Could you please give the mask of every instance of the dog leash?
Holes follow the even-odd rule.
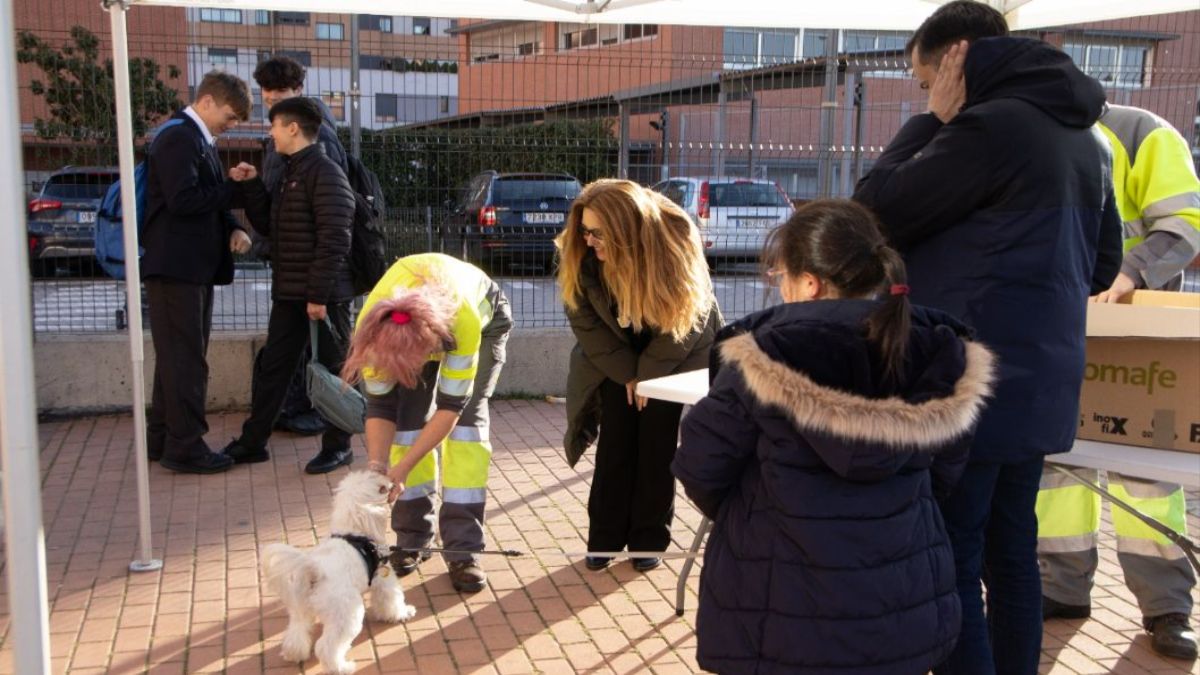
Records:
[[[581,558],[590,557],[620,559],[629,558],[648,558],[681,559],[694,558],[700,556],[701,552],[679,551],[581,551],[563,552],[550,551],[539,553],[537,557],[550,556],[573,558]],[[477,551],[473,550],[427,547],[408,547],[390,546],[391,550],[403,552],[484,555],[500,555],[508,557],[521,557],[527,554],[523,552],[511,549]]]

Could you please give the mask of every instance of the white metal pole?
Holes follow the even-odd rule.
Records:
[[[148,462],[146,446],[144,374],[144,337],[142,325],[140,270],[138,251],[136,198],[134,180],[133,134],[126,12],[128,8],[123,1],[105,3],[110,15],[114,63],[114,76],[123,223],[128,325],[132,368],[131,387],[133,399],[133,431],[139,519],[139,557],[129,564],[134,572],[159,570],[163,561],[152,558]]]
[[[0,209],[8,215],[0,218],[10,226],[0,228],[0,369],[0,452],[5,519],[6,572],[11,616],[10,643],[13,647],[14,673],[49,674],[50,668],[46,566],[40,487],[41,483],[37,429],[28,250],[25,231],[24,185],[14,34],[13,2],[0,3],[0,51],[0,159],[0,192]]]

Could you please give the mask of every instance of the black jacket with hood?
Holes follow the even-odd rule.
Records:
[[[964,67],[967,96],[963,109],[945,126],[930,113],[909,119],[861,183],[853,197],[876,211],[892,244],[905,254],[913,302],[949,312],[974,329],[978,339],[996,353],[1000,369],[995,396],[981,419],[971,461],[1018,462],[1070,449],[1078,422],[1078,404],[1083,372],[1087,296],[1110,286],[1121,260],[1121,224],[1112,193],[1111,153],[1095,126],[1106,100],[1100,84],[1080,71],[1062,51],[1035,39],[985,38],[971,44]]]
[[[698,661],[703,668],[722,673],[786,673],[883,675],[923,673],[949,655],[959,631],[961,613],[953,555],[936,499],[948,493],[965,463],[973,428],[991,383],[992,356],[985,348],[962,339],[968,329],[942,312],[914,308],[907,363],[897,382],[884,377],[876,349],[866,340],[865,320],[877,305],[867,300],[827,300],[781,305],[739,321],[721,332],[717,348],[722,364],[709,393],[683,418],[681,443],[671,468],[689,496],[715,524],[705,550],[697,623]]]

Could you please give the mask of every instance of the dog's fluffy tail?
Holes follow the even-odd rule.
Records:
[[[269,589],[283,600],[284,604],[290,607],[302,607],[312,588],[320,580],[320,572],[312,563],[307,553],[286,544],[274,543],[263,548],[261,557],[263,574]]]

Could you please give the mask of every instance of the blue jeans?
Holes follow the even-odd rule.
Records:
[[[955,556],[958,588],[961,598],[963,617],[960,637],[951,658],[933,670],[938,675],[1033,675],[1037,673],[1042,638],[1041,585],[1037,556],[1037,523],[1035,507],[1044,460],[1040,458],[1013,464],[969,463],[959,483],[941,507]],[[987,587],[986,616],[981,582]]]

